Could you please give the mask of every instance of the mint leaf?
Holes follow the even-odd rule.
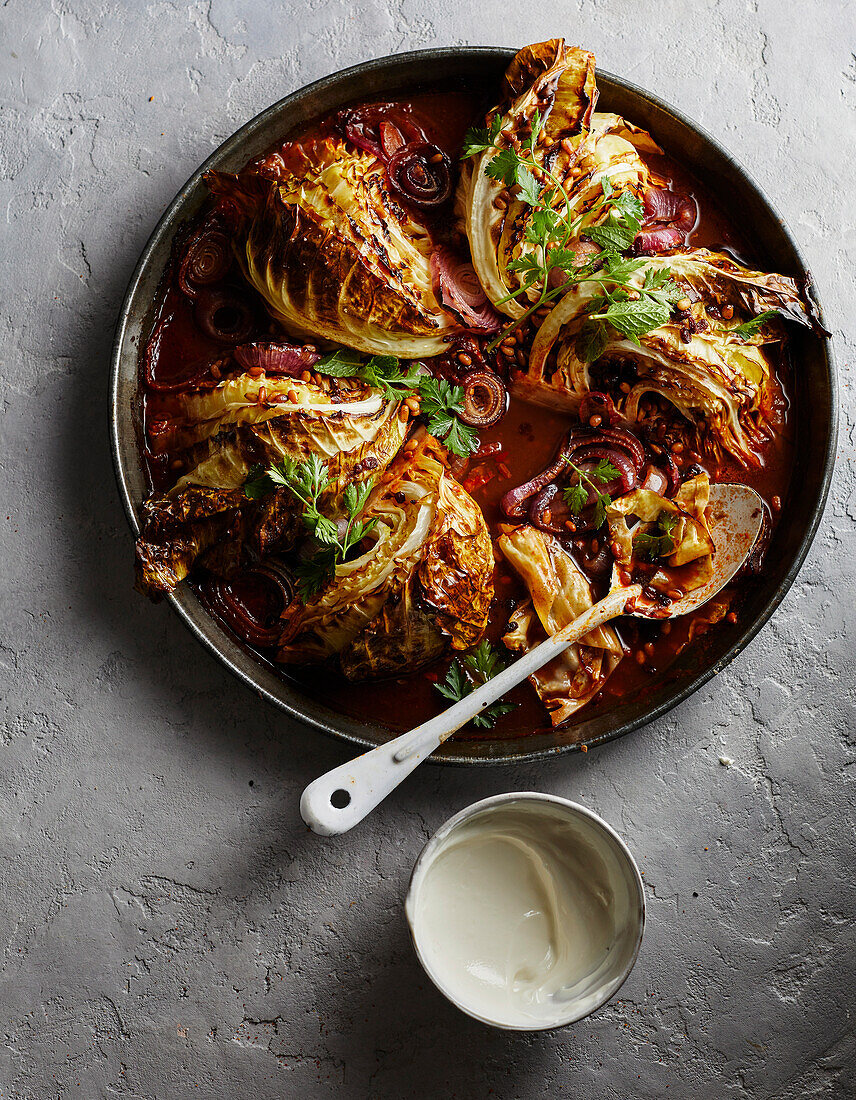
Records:
[[[777,310],[769,310],[761,313],[748,321],[729,329],[722,329],[723,332],[743,338],[749,338],[757,334],[764,324],[778,316]]]

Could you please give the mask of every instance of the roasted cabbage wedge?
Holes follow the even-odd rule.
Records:
[[[218,563],[225,572],[236,563],[245,536],[246,526],[243,511],[245,502],[243,489],[219,489],[191,485],[173,497],[168,496],[152,498],[143,504],[141,512],[141,535],[136,544],[136,588],[155,599],[175,588],[188,574],[193,566],[209,552],[222,545]]]
[[[336,567],[333,579],[324,590],[304,604],[296,601],[285,611],[278,659],[286,663],[312,663],[339,653],[342,671],[352,680],[412,671],[437,657],[448,645],[461,651],[476,643],[484,632],[493,591],[493,555],[490,537],[481,510],[449,474],[443,447],[425,433],[412,448],[409,443],[376,486],[361,517],[377,522],[367,541],[372,544],[359,556]]]
[[[145,503],[141,514],[142,532],[137,544],[137,588],[155,598],[173,589],[227,530],[236,527],[229,545],[239,549],[245,536],[257,557],[292,546],[299,528],[290,492],[279,491],[260,504],[247,499],[242,489],[254,466],[278,465],[288,458],[302,463],[315,454],[324,461],[330,481],[323,498],[326,502],[338,498],[348,483],[382,475],[403,444],[408,425],[398,417],[399,402],[355,380],[321,378],[312,384],[293,379],[256,379],[247,374],[223,381],[216,389],[181,395],[182,415],[162,427],[156,438],[170,450],[184,448],[191,467],[168,492]],[[215,573],[233,565],[233,552],[227,558],[211,557],[202,561]]]
[[[617,359],[634,364],[637,380],[628,393],[615,395],[627,420],[637,421],[642,396],[654,392],[669,401],[692,423],[705,425],[706,444],[715,450],[724,449],[747,465],[758,464],[757,446],[770,432],[771,403],[775,395],[773,370],[764,345],[783,341],[786,333],[777,318],[763,324],[754,335],[744,336],[734,331],[742,322],[769,310],[813,328],[817,324],[813,305],[795,279],[750,270],[724,255],[703,249],[687,250],[649,258],[630,275],[627,282],[641,287],[648,272],[666,272],[688,299],[689,309],[680,315],[674,312],[667,323],[640,335],[637,343],[614,329],[596,363]],[[599,387],[591,381],[595,364],[586,362],[581,334],[593,301],[602,293],[601,285],[592,279],[575,284],[546,317],[534,339],[527,371],[515,376],[512,392],[525,400],[557,409],[576,410],[583,395]],[[719,311],[729,305],[735,315],[724,322]]]
[[[540,165],[562,180],[571,171],[580,145],[588,131],[596,97],[594,56],[586,51],[568,47],[561,38],[526,47],[517,54],[506,73],[503,88],[504,100],[487,115],[488,126],[496,116],[501,119],[497,143],[505,147],[527,140],[536,110],[544,121],[536,156]],[[520,317],[526,307],[516,299],[507,300],[507,295],[521,286],[520,277],[508,264],[530,247],[523,236],[532,208],[509,193],[506,184],[491,177],[486,171],[498,150],[489,149],[464,162],[456,196],[458,212],[462,215],[476,273],[491,303],[511,317]]]
[[[400,402],[352,378],[338,379],[319,376],[311,383],[296,379],[258,378],[244,374],[225,380],[212,389],[182,395],[180,415],[159,422],[158,431],[150,436],[154,453],[184,451],[194,458],[191,472],[180,479],[176,488],[191,484],[231,488],[244,483],[249,466],[258,463],[270,465],[289,457],[301,462],[316,454],[326,463],[331,482],[329,494],[341,492],[356,470],[356,476],[382,472],[402,445],[408,426],[398,416]]]
[[[687,595],[712,579],[715,548],[706,517],[710,493],[710,483],[707,474],[703,473],[682,483],[673,500],[649,490],[637,489],[614,501],[605,509],[615,561],[612,580],[613,588],[638,582],[664,593],[676,591]]]
[[[525,583],[530,596],[512,615],[503,642],[509,650],[525,652],[559,631],[593,605],[589,582],[554,537],[528,525],[516,528],[500,536],[498,543],[501,552]],[[615,669],[624,654],[624,647],[614,630],[608,625],[596,629],[532,676],[530,680],[548,711],[553,725],[560,725],[591,700]]]
[[[302,145],[290,144],[268,162],[265,176],[249,169],[236,176],[211,171],[205,178],[211,192],[237,212],[236,234],[240,260],[247,279],[263,297],[272,315],[292,333],[330,340],[361,351],[412,358],[442,353],[446,336],[461,328],[457,320],[441,307],[434,293],[430,263],[433,245],[428,228],[410,211],[404,209],[390,192],[385,167],[374,154],[352,149],[334,135]]]

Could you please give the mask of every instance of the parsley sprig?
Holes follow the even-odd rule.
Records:
[[[644,560],[653,561],[671,555],[675,550],[674,536],[679,516],[666,511],[661,511],[656,522],[660,533],[656,529],[638,534],[633,541],[633,549],[635,554]]]
[[[467,457],[478,449],[479,441],[476,430],[459,419],[459,415],[464,409],[464,389],[460,386],[454,385],[445,379],[437,379],[424,375],[420,380],[419,390],[422,414],[428,417],[427,427],[429,432],[442,441],[449,451],[461,457]]]
[[[594,493],[594,513],[592,519],[593,529],[599,529],[606,520],[606,509],[612,502],[611,497],[603,491],[603,486],[621,475],[620,471],[606,459],[601,459],[593,469],[586,472],[565,456],[565,461],[572,471],[577,475],[578,481],[563,490],[563,498],[573,515],[579,515],[589,502],[590,494]]]
[[[349,553],[376,525],[377,519],[363,520],[358,518],[363,511],[373,487],[373,480],[348,484],[342,497],[347,524],[340,533],[340,522],[323,514],[318,507],[320,498],[331,482],[326,464],[314,453],[306,462],[300,462],[290,457],[266,469],[255,467],[243,488],[248,499],[259,499],[279,487],[287,488],[303,508],[301,515],[303,524],[319,545],[319,551],[295,566],[299,594],[305,602],[322,589],[334,572],[336,565],[346,560]]]
[[[400,361],[392,356],[373,356],[364,361],[359,353],[351,349],[338,349],[321,358],[312,368],[319,373],[332,377],[354,377],[381,391],[386,399],[400,400],[409,396],[419,396],[422,413],[428,417],[428,430],[446,446],[449,451],[460,457],[467,457],[478,449],[478,437],[474,429],[466,425],[458,418],[464,410],[464,389],[420,372],[419,365],[410,364],[404,370]]]
[[[460,701],[492,678],[506,667],[498,653],[485,638],[473,650],[452,662],[448,670],[445,682],[435,684],[436,689],[446,698],[454,702]],[[496,703],[482,711],[472,719],[474,727],[489,728],[494,726],[497,719],[515,709],[516,704]]]
[[[516,189],[520,200],[532,208],[524,228],[524,241],[533,247],[508,263],[509,270],[519,273],[522,285],[495,304],[501,305],[524,294],[528,301],[533,290],[536,296],[521,317],[499,332],[487,347],[494,348],[514,329],[540,308],[565,294],[572,286],[588,280],[600,284],[603,292],[592,304],[578,346],[578,354],[588,362],[601,355],[608,343],[610,326],[638,344],[639,336],[665,323],[674,303],[684,295],[671,279],[668,269],[656,272],[647,269],[641,287],[631,278],[646,267],[645,260],[623,258],[621,254],[630,249],[642,225],[643,207],[638,197],[628,189],[616,192],[607,176],[600,178],[602,195],[590,208],[576,217],[571,216],[572,203],[562,180],[537,160],[536,147],[544,121],[536,110],[530,137],[517,148],[503,144],[500,117],[495,116],[489,129],[472,129],[465,137],[462,156],[467,157],[495,149],[484,170],[486,175]],[[583,262],[572,244],[582,235],[599,246],[602,252]],[[551,281],[551,271],[558,268],[563,278]]]

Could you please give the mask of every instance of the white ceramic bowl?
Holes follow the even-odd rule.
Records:
[[[536,792],[514,792],[486,798],[464,809],[441,826],[424,847],[415,864],[405,902],[405,912],[417,956],[429,977],[443,994],[462,1011],[488,1025],[513,1030],[546,1030],[572,1024],[600,1008],[614,996],[633,968],[640,949],[645,919],[644,884],[632,855],[618,834],[595,813],[566,799]],[[447,842],[465,824],[470,825],[477,818],[481,826],[493,815],[504,822],[525,816],[529,828],[540,816],[546,825],[561,822],[563,834],[571,848],[584,846],[600,862],[600,876],[605,875],[611,891],[610,913],[613,927],[606,949],[587,975],[554,1000],[530,1023],[512,1022],[498,1006],[495,1018],[485,1014],[484,1007],[466,1003],[465,997],[434,960],[441,956],[444,946],[429,931],[418,901],[436,857],[446,849]],[[451,942],[457,931],[451,922],[441,933]]]

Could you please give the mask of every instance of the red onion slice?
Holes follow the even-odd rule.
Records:
[[[282,629],[278,620],[293,598],[291,583],[280,569],[269,565],[260,565],[243,572],[236,578],[230,580],[219,578],[212,580],[207,587],[212,610],[241,638],[252,645],[267,648],[278,644]]]
[[[487,298],[472,264],[457,257],[450,249],[439,247],[431,255],[431,269],[437,295],[442,305],[453,311],[468,328],[494,334],[502,327],[503,319]]]
[[[393,103],[383,102],[348,108],[340,112],[336,120],[337,127],[345,138],[360,149],[371,153],[385,161],[392,156],[399,147],[407,142],[426,142],[427,138],[422,128],[409,114],[408,109]]]
[[[657,254],[681,247],[686,239],[680,230],[673,227],[659,227],[643,228],[634,239],[633,250],[635,254]]]
[[[692,196],[686,196],[673,192],[666,188],[650,187],[643,196],[643,205],[646,224],[653,222],[674,226],[686,234],[694,228],[698,218],[698,209],[696,201]]]
[[[567,465],[563,454],[552,464],[531,480],[507,492],[502,498],[500,505],[502,511],[508,518],[521,519],[526,515],[528,501],[547,485],[554,480]]]
[[[591,391],[582,398],[578,413],[581,424],[596,427],[602,426],[607,427],[617,424],[621,419],[612,399],[608,394],[597,391]],[[589,425],[593,417],[601,417],[601,426]]]
[[[430,209],[440,206],[450,197],[452,187],[451,164],[449,156],[437,146],[426,142],[410,142],[397,150],[390,159],[387,166],[391,188],[404,200],[421,208]]]
[[[256,326],[256,321],[252,305],[241,293],[228,287],[214,289],[206,287],[200,291],[195,301],[194,317],[199,328],[209,337],[223,344],[238,345],[247,340]]]
[[[243,369],[262,368],[266,373],[293,376],[298,376],[311,367],[321,358],[320,354],[313,345],[299,346],[283,342],[267,341],[257,341],[237,347],[234,352],[235,359]]]

